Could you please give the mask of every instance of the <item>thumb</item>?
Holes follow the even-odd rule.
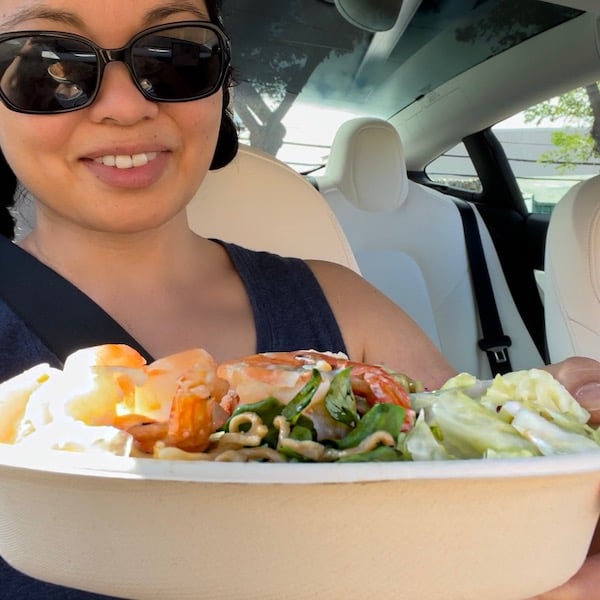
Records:
[[[574,392],[574,397],[581,406],[590,412],[590,423],[600,423],[600,383],[596,382],[592,383],[588,383],[583,385]]]

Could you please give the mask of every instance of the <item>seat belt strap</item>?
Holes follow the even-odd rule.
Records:
[[[68,356],[77,349],[108,343],[117,343],[126,344],[137,350],[149,362],[153,361],[152,356],[109,315],[95,302],[67,280],[5,237],[0,235],[0,297],[22,318],[41,340],[63,363]]]
[[[478,343],[480,349],[486,352],[493,375],[506,373],[512,370],[508,349],[512,343],[511,339],[503,332],[482,244],[476,216],[471,204],[459,198],[453,197],[462,219],[466,246],[475,298],[478,310],[482,336]]]

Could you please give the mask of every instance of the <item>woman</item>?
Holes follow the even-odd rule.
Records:
[[[237,137],[228,109],[228,42],[222,31],[215,0],[155,0],[84,2],[77,0],[0,0],[0,57],[10,55],[0,70],[0,147],[3,153],[0,231],[11,239],[14,224],[8,213],[17,179],[36,197],[36,226],[20,243],[21,248],[74,284],[105,310],[155,358],[191,347],[204,347],[218,360],[265,351],[309,347],[346,352],[353,360],[387,364],[435,388],[453,374],[452,368],[418,327],[391,302],[350,270],[324,262],[287,260],[204,239],[190,232],[184,209],[209,169],[223,166],[236,155]],[[58,359],[9,306],[0,300],[0,380],[43,360],[58,365]],[[89,595],[36,582],[2,566],[0,570],[1,592],[11,598],[83,598]],[[600,369],[594,361],[574,359],[550,368],[576,394],[600,381]],[[165,40],[180,57],[202,44],[202,59],[188,71],[165,58],[148,57]],[[265,276],[259,281],[248,276],[257,266],[261,272],[277,273],[277,279]],[[96,48],[127,48],[123,51],[101,51]],[[46,67],[43,58],[54,57]]]

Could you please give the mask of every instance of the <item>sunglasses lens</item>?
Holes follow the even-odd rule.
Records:
[[[0,92],[7,103],[19,111],[49,113],[71,110],[89,103],[96,88],[98,72],[98,60],[94,49],[81,41],[66,37],[34,35],[11,38],[0,43]]]
[[[213,30],[203,27],[181,26],[146,35],[138,39],[132,48],[131,59],[134,73],[147,97],[159,101],[181,101],[199,99],[213,94],[221,82],[224,65],[224,54],[220,38]]]
[[[8,107],[19,112],[46,114],[65,112],[88,106],[93,100],[99,85],[101,55],[95,46],[76,36],[37,32],[17,34],[0,42],[0,96]],[[222,35],[207,26],[189,25],[177,25],[166,29],[156,28],[134,39],[132,43],[124,48],[107,51],[108,61],[119,60],[127,63],[140,88],[148,99],[166,102],[195,100],[214,94],[222,82],[228,58]]]

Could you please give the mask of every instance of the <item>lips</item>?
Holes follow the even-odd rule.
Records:
[[[82,159],[82,163],[94,176],[98,180],[110,187],[137,189],[145,188],[154,184],[161,180],[171,161],[172,153],[168,151],[156,150],[120,149],[114,148],[116,150],[100,152]]]

